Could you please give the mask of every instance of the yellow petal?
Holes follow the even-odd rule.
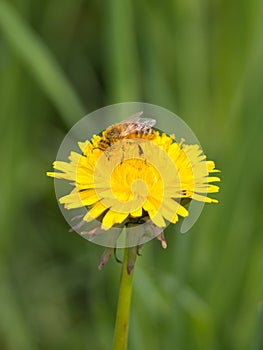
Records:
[[[184,217],[188,215],[188,211],[176,201],[171,199],[164,199],[164,200],[161,207],[161,212],[164,217],[171,222],[175,223],[178,219],[177,213],[178,214]]]
[[[142,215],[142,208],[139,208],[139,209],[132,212],[131,211],[131,216],[134,217],[141,217]]]
[[[160,227],[165,227],[166,225],[165,221],[164,221],[163,217],[159,211],[159,206],[157,207],[152,203],[156,202],[151,198],[151,201],[150,198],[144,203],[143,208],[146,212],[147,211],[150,217],[150,218],[154,224]]]
[[[196,193],[193,193],[191,197],[192,198],[199,201],[203,202],[212,203],[218,203],[218,200],[214,199],[204,196],[200,195]]]
[[[87,213],[84,217],[83,220],[89,222],[95,219],[101,215],[104,211],[108,209],[103,203],[99,202],[97,202]]]
[[[95,191],[91,189],[86,191],[74,193],[70,193],[70,194],[60,198],[59,201],[62,205],[63,203],[67,209],[71,209],[91,205],[97,202],[99,199],[97,195],[96,191]]]
[[[111,228],[114,224],[121,223],[128,217],[128,213],[122,213],[109,210],[103,218],[102,223],[102,229],[107,230]]]
[[[206,161],[207,168],[209,173],[216,172],[220,172],[220,170],[215,169],[215,165],[214,161]]]

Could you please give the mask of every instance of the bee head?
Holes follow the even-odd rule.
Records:
[[[116,127],[114,127],[110,129],[107,134],[107,137],[111,139],[117,139],[120,135],[120,130]]]

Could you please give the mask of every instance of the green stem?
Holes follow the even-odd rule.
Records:
[[[119,291],[119,296],[118,300],[116,320],[114,337],[113,350],[127,350],[128,329],[130,309],[131,297],[132,289],[133,273],[133,269],[129,275],[127,269],[128,256],[129,252],[129,248],[125,248],[124,253],[124,257],[122,265],[121,277]]]

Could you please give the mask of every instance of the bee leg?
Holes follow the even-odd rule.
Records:
[[[104,151],[106,150],[100,147],[94,147],[92,150],[92,152],[97,149],[102,150],[100,151]]]
[[[123,144],[122,147],[121,146],[122,150],[123,154],[122,152],[122,158],[120,164],[123,164],[125,151],[124,146]]]
[[[145,165],[146,163],[147,162],[145,157],[142,157],[144,153],[142,148],[138,143],[139,155],[141,158],[144,158]]]
[[[138,144],[139,154],[139,156],[143,155],[144,151],[143,153],[142,147]]]
[[[106,151],[105,150],[105,155],[107,156],[108,162],[110,159],[110,153]]]

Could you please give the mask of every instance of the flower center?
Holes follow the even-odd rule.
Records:
[[[122,212],[131,213],[141,208],[147,199],[150,185],[149,180],[151,179],[149,169],[149,165],[144,161],[140,159],[129,159],[120,164],[116,166],[111,174],[110,185],[115,202],[118,202],[119,207]],[[104,197],[103,201],[106,199]]]
[[[136,179],[131,185],[131,190],[133,194],[134,198],[140,198],[140,197],[145,199],[146,201],[148,194],[148,187],[146,183],[141,179]]]

